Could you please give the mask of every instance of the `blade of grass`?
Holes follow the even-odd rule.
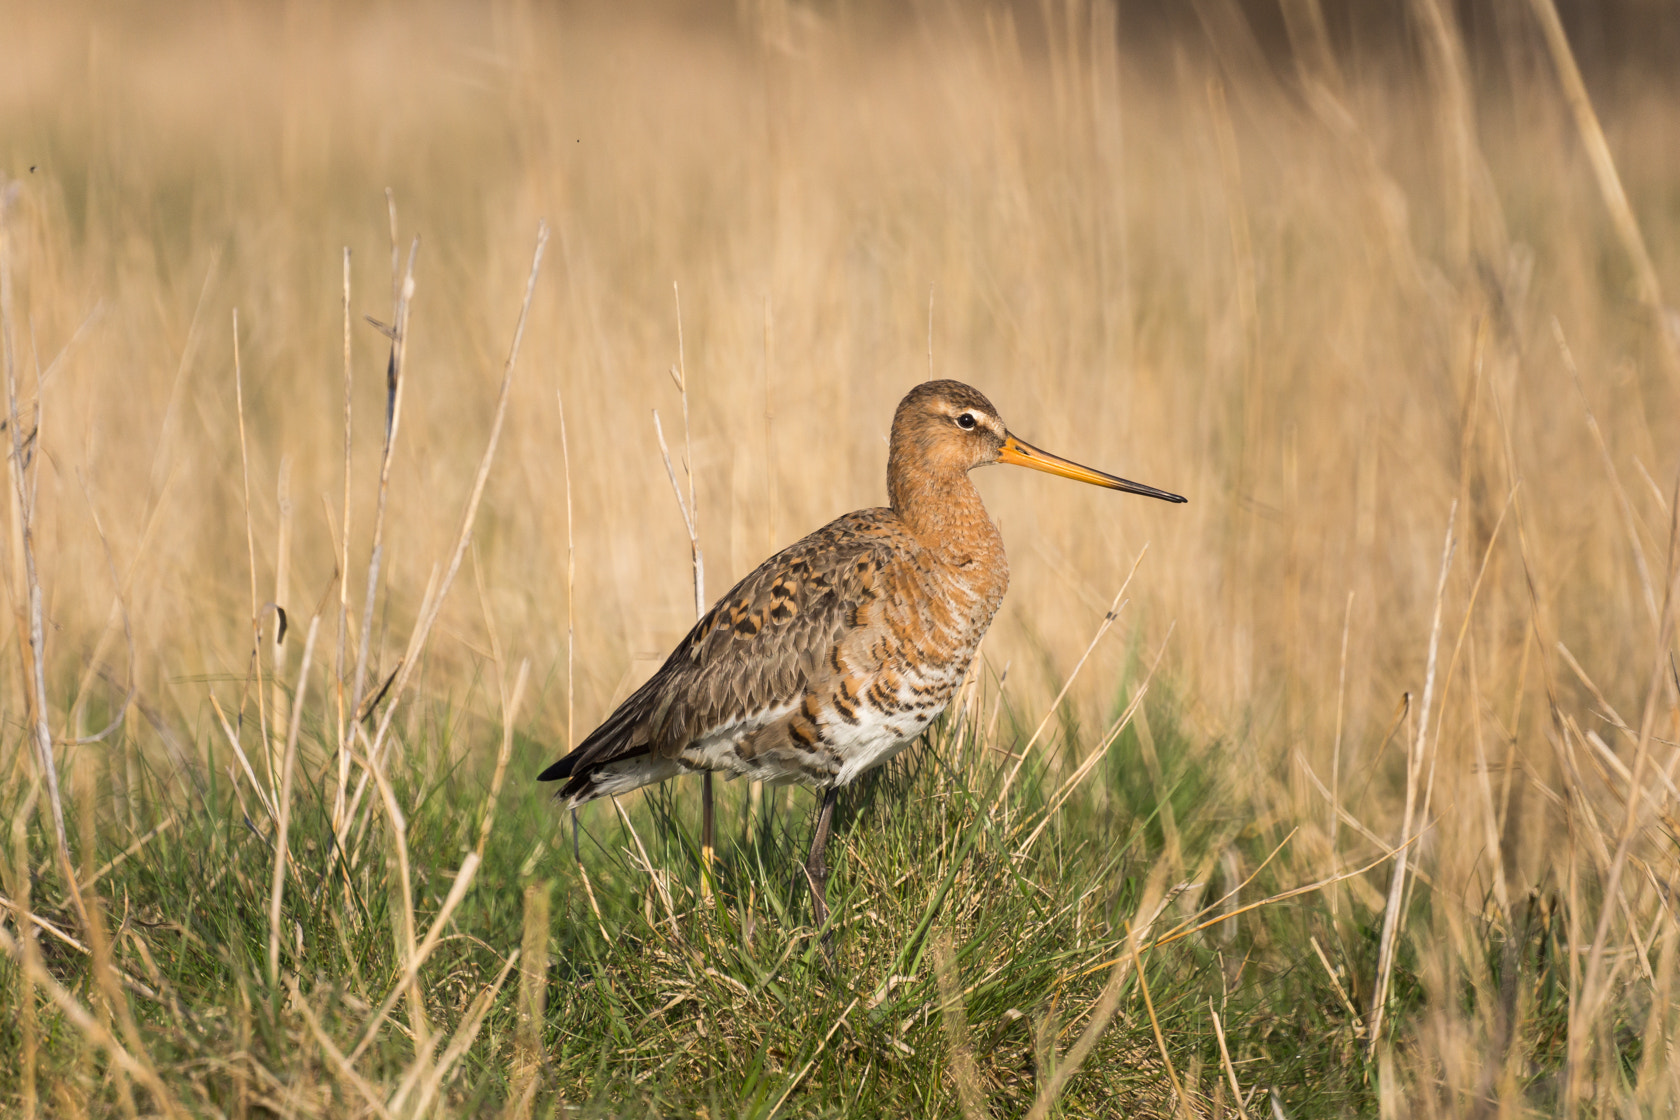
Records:
[[[1130,722],[1145,697],[1176,623],[1170,629],[1148,672],[1119,718],[1104,735],[1099,746],[1063,784],[1043,812],[1043,818],[1018,851],[1018,857],[1025,857],[1037,839],[1063,804],[1106,753],[1111,745]]]
[[[430,596],[411,634],[405,659],[398,671],[369,753],[370,760],[377,763],[385,745],[393,718],[427,641],[472,538],[475,521],[505,420],[510,391],[527,320],[549,233],[547,223],[540,223],[523,300],[505,365],[490,433],[473,484],[450,559],[436,594]],[[365,771],[346,815],[346,822],[354,818],[367,782]]]
[[[1148,986],[1146,975],[1138,956],[1139,951],[1136,939],[1130,937],[1133,971],[1137,978],[1154,1038],[1168,1076],[1168,1080],[1173,1092],[1175,1103],[1175,1112],[1182,1116],[1188,1112],[1188,1103],[1167,1049]]]
[[[0,340],[8,403],[8,423],[12,446],[9,465],[12,482],[14,554],[21,558],[27,626],[26,646],[22,651],[30,691],[28,695],[30,725],[53,824],[67,896],[72,900],[85,927],[86,919],[71,857],[48,718],[45,678],[45,650],[42,598],[36,563],[33,533],[34,497],[24,453],[13,338],[12,222],[11,211],[16,195],[15,187],[0,179]],[[34,433],[38,474],[41,404],[37,393]]]
[[[522,955],[516,948],[504,964],[494,981],[477,996],[440,1059],[430,1069],[422,1085],[412,1113],[416,1116],[424,1116],[429,1110],[445,1079],[474,1042],[507,977]],[[400,1101],[394,1099],[392,1109],[400,1107]]]
[[[1640,300],[1651,315],[1664,368],[1676,387],[1680,387],[1680,358],[1672,332],[1668,326],[1660,281],[1598,118],[1553,0],[1531,0],[1531,5],[1560,80],[1566,100],[1587,153],[1601,195],[1612,220],[1612,224],[1638,280]]]
[[[346,714],[356,710],[346,697],[346,665],[350,610],[349,550],[352,531],[353,428],[352,419],[353,390],[351,292],[351,250],[345,245],[342,254],[343,370],[344,374],[344,442],[342,520],[338,569],[339,604],[334,665],[335,727],[337,754],[336,781],[331,819],[336,833],[341,823],[346,799],[353,737],[346,723]]]
[[[1147,543],[1140,551],[1119,591],[1115,595],[1096,632],[1028,741],[1021,750],[1013,766],[1001,786],[992,807],[993,811],[1001,807],[1017,774],[1076,679],[1097,644],[1117,619],[1123,604],[1122,599],[1148,549]]]
[[[1456,542],[1453,529],[1458,507],[1456,499],[1449,512],[1436,593],[1417,734],[1409,753],[1401,835],[1384,913],[1372,1005],[1372,1022],[1367,1047],[1367,1060],[1373,1060],[1381,1036],[1388,989],[1391,981],[1396,942],[1402,918],[1401,905],[1405,895],[1405,878],[1413,832],[1413,819],[1426,751],[1446,583]]]
[[[845,1022],[847,1018],[860,1001],[861,997],[855,997],[830,1027],[807,1062],[786,1085],[777,1099],[764,1114],[767,1119],[774,1117],[788,1097],[810,1071],[833,1036]]]
[[[941,1001],[940,1008],[941,1024],[946,1034],[950,1057],[950,1073],[956,1087],[959,1104],[965,1120],[978,1120],[989,1115],[989,1108],[976,1067],[963,1004],[963,996],[956,973],[951,933],[945,932],[936,939],[934,947],[934,965]]]
[[[1244,1099],[1227,1046],[1225,1031],[1211,997],[1208,1002],[1211,1017],[1214,1027],[1223,1069],[1226,1075],[1233,1094],[1233,1103],[1240,1120],[1247,1120],[1248,1115],[1243,1103]]]
[[[126,1050],[118,1040],[63,987],[39,961],[22,952],[18,943],[7,930],[0,926],[0,946],[29,976],[38,989],[44,992],[75,1029],[81,1032],[92,1044],[105,1051],[123,1071],[148,1090],[157,1106],[167,1116],[182,1115],[180,1106],[151,1065],[136,1058]]]
[[[1636,792],[1643,789],[1644,772],[1650,752],[1659,704],[1662,698],[1675,626],[1676,603],[1680,598],[1680,475],[1676,478],[1675,498],[1672,502],[1666,580],[1658,631],[1657,651],[1649,677],[1639,735],[1629,781],[1629,794],[1617,839],[1617,846],[1603,885],[1603,899],[1588,952],[1581,990],[1581,1017],[1586,1024],[1594,1021],[1611,986],[1603,973],[1610,928],[1619,903],[1626,903],[1619,891],[1622,874],[1641,821],[1644,801]],[[1573,1092],[1579,1090],[1582,1056],[1578,1048],[1585,1044],[1584,1031],[1571,1030],[1568,1087]]]
[[[1127,980],[1138,959],[1138,942],[1146,936],[1150,922],[1140,929],[1128,926],[1127,937],[1130,952],[1119,955],[1111,964],[1108,978],[1079,1038],[1042,1082],[1027,1120],[1047,1120],[1063,1088],[1085,1063],[1117,1010]],[[1152,872],[1137,912],[1157,914],[1163,888],[1162,872],[1158,869]]]
[[[414,266],[420,244],[418,236],[411,241],[406,267],[399,276],[394,198],[387,189],[387,203],[392,240],[393,321],[387,332],[391,342],[386,371],[386,414],[373,527],[356,661],[349,709],[350,713],[360,713],[365,692],[375,604],[384,550],[384,531],[395,442],[400,429],[411,305],[415,289]],[[342,846],[354,808],[347,810],[339,826],[338,842]]]
[[[282,769],[269,910],[268,977],[271,991],[279,995],[280,924],[287,864],[290,857],[288,841],[298,738],[302,720],[308,678],[320,617],[318,613],[311,618],[291,708],[291,717]]]
[[[315,1013],[298,987],[295,976],[287,976],[287,982],[292,998],[291,1006],[298,1010],[322,1051],[328,1058],[328,1064],[335,1077],[352,1088],[375,1113],[389,1120],[393,1115],[386,1107],[384,1101],[368,1081],[357,1072],[327,1034]]]

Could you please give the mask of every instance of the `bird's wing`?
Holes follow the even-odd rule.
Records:
[[[654,675],[569,754],[539,775],[539,780],[576,779],[605,764],[649,754],[671,758],[695,740],[797,703],[809,688],[836,670],[837,651],[847,634],[865,622],[867,605],[882,593],[882,570],[890,561],[900,529],[890,511],[878,508],[845,515],[770,558],[737,584],[693,628]]]

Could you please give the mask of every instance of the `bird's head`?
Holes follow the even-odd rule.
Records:
[[[1182,496],[1086,467],[1041,450],[1010,433],[993,404],[975,388],[956,380],[939,380],[920,383],[905,396],[897,408],[892,427],[888,488],[896,492],[901,476],[949,476],[994,463],[1022,466],[1103,487],[1179,503],[1187,501]]]

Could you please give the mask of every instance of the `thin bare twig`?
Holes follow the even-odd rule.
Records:
[[[575,746],[575,543],[573,521],[573,506],[568,437],[563,394],[557,386],[556,395],[560,427],[566,515],[567,565],[566,570],[566,732],[565,749],[568,754]],[[574,806],[570,811],[574,844],[574,858],[581,864],[581,855],[578,849],[578,811]],[[592,906],[594,899],[585,874],[585,884]]]

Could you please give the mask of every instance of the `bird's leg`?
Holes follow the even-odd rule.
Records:
[[[713,772],[708,770],[703,773],[702,794],[702,824],[701,841],[702,869],[706,892],[709,897],[712,868],[715,860],[714,839],[714,811]]]
[[[838,787],[832,787],[825,792],[819,811],[812,847],[806,867],[806,873],[812,896],[814,922],[819,928],[828,922],[829,912],[826,902],[826,888],[828,870],[825,859],[825,850],[829,835],[835,806],[838,798]]]

